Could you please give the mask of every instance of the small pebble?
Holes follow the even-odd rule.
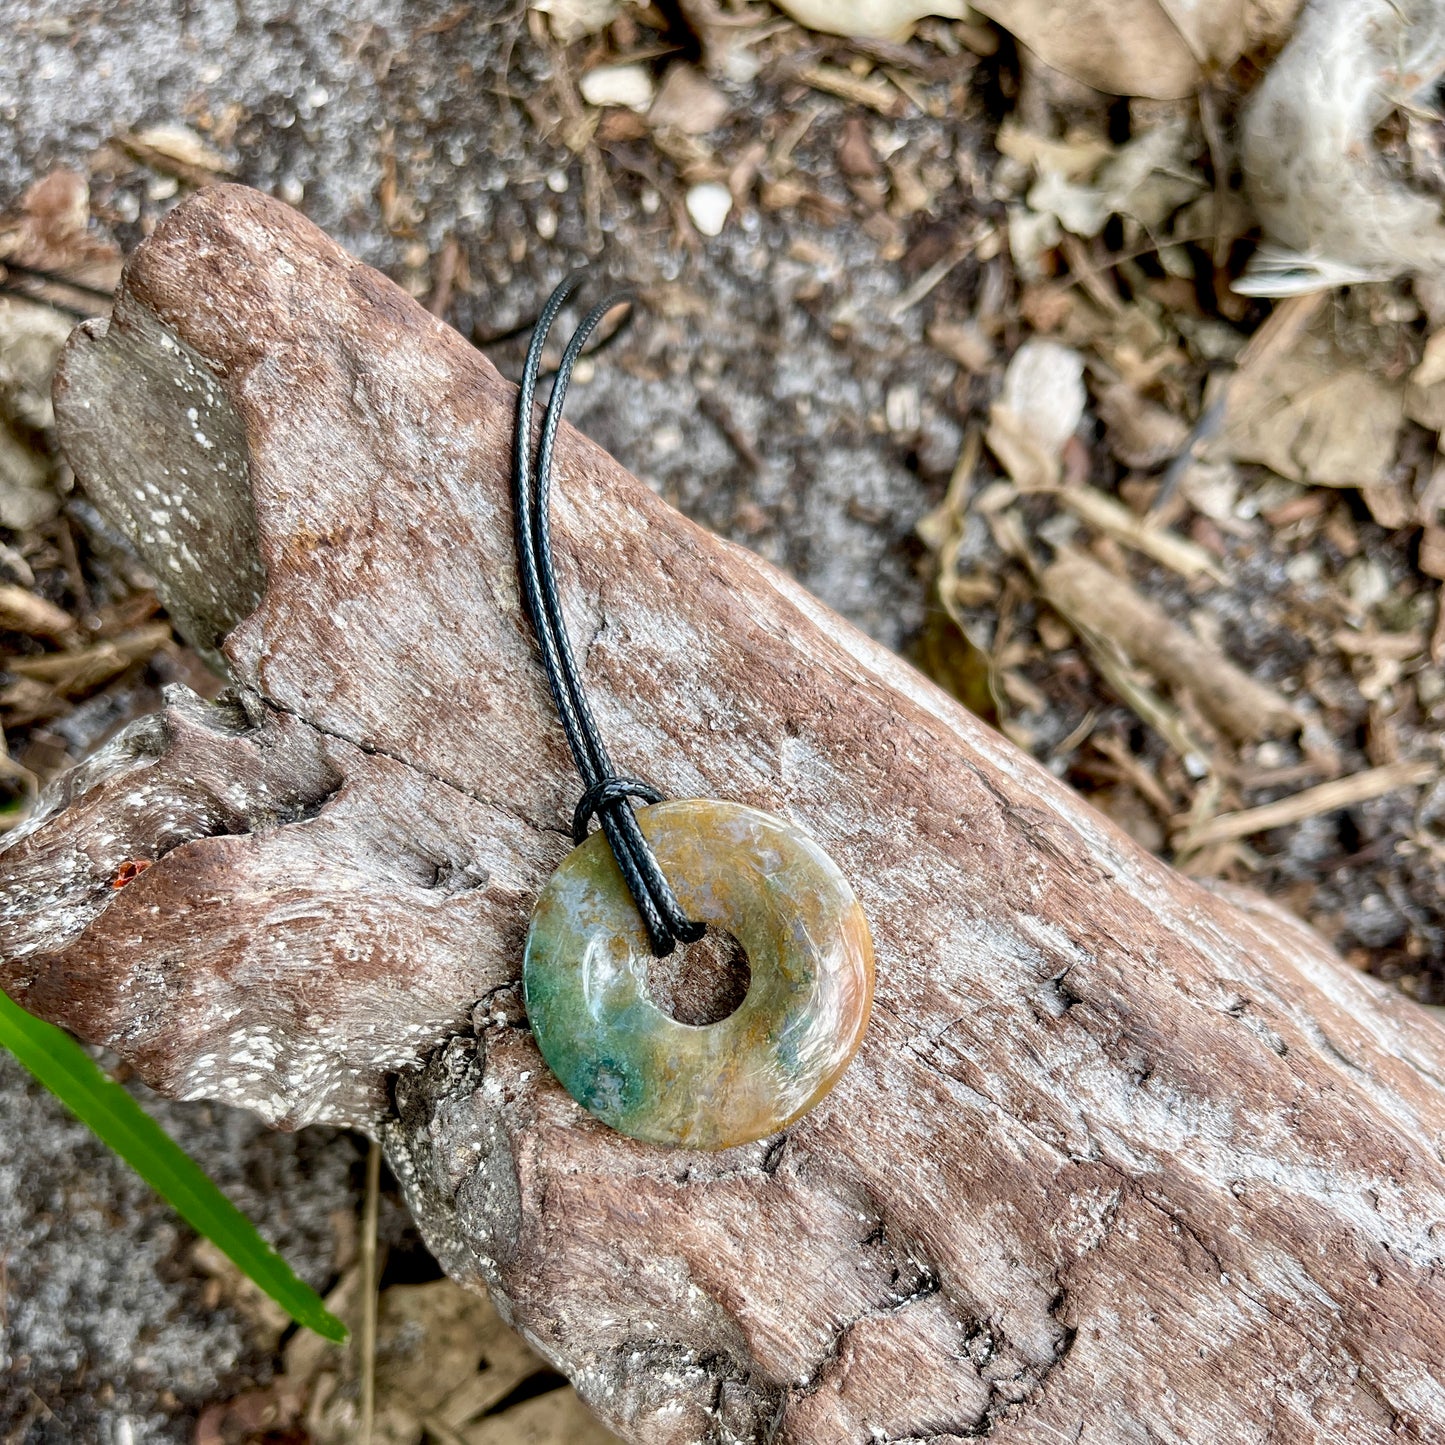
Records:
[[[1343,580],[1350,598],[1361,611],[1368,611],[1383,602],[1390,595],[1391,587],[1389,571],[1382,562],[1373,557],[1361,556],[1348,563],[1343,573]]]
[[[685,203],[688,214],[697,230],[706,237],[714,237],[722,233],[732,206],[732,196],[727,187],[718,182],[704,182],[692,186],[686,194]]]
[[[888,428],[892,433],[902,435],[915,435],[922,427],[921,399],[918,388],[909,382],[889,388],[885,397],[885,415]]]
[[[1322,570],[1322,559],[1314,552],[1299,552],[1286,561],[1284,569],[1289,580],[1296,585],[1303,585],[1318,581]]]
[[[1233,464],[1228,461],[1200,461],[1193,462],[1186,470],[1180,484],[1181,493],[1197,511],[1216,522],[1224,522],[1237,515],[1240,504],[1240,477]]]
[[[1041,448],[1051,456],[1058,456],[1081,422],[1088,399],[1083,380],[1084,358],[1076,351],[1058,342],[1035,337],[1022,344],[1007,365],[998,404],[1014,413],[1032,434]]]
[[[648,70],[638,63],[597,67],[580,78],[579,89],[582,97],[588,104],[599,107],[623,107],[643,114],[650,108],[655,94],[654,82]]]

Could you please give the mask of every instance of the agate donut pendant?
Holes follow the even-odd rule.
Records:
[[[873,990],[873,950],[866,918],[846,879],[825,852],[807,836],[778,817],[729,801],[671,800],[638,809],[637,820],[688,917],[730,931],[746,953],[751,976],[744,1002],[728,1017],[699,1027],[677,1021],[648,995],[649,941],[604,835],[596,832],[566,857],[538,898],[527,938],[523,975],[527,1012],[543,1058],[572,1097],[615,1131],[647,1142],[715,1150],[770,1136],[809,1110],[830,1090],[855,1054],[868,1022]]]

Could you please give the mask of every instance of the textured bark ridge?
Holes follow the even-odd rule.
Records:
[[[1144,853],[1043,771],[759,560],[692,527],[581,436],[563,429],[555,526],[563,594],[602,725],[622,765],[678,796],[727,797],[784,815],[817,838],[854,882],[876,937],[878,1000],[859,1058],[821,1106],[778,1138],[712,1156],[636,1145],[585,1117],[541,1066],[515,986],[529,904],[567,848],[566,818],[576,790],[517,601],[506,489],[512,388],[457,336],[278,202],[225,187],[191,199],[136,253],[110,327],[90,323],[72,339],[57,392],[66,445],[85,486],[146,557],[195,641],[225,654],[236,691],[216,706],[183,695],[72,774],[0,860],[0,983],[29,1006],[113,1047],[159,1089],[251,1106],[279,1125],[342,1119],[380,1130],[430,1241],[457,1278],[480,1282],[613,1426],[635,1441],[903,1442],[1368,1441],[1445,1439],[1445,1032],[1411,1005],[1345,967],[1311,932],[1263,902],[1205,892]],[[133,859],[155,862],[122,889],[111,884]]]

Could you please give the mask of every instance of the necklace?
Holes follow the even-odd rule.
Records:
[[[667,799],[643,779],[617,774],[592,714],[561,612],[548,527],[552,461],[566,390],[583,348],[605,315],[630,297],[614,294],[593,307],[573,333],[557,369],[533,457],[533,412],[543,349],[558,315],[584,278],[573,274],[553,291],[534,328],[519,389],[514,444],[513,495],[516,551],[523,603],[536,637],[556,710],[584,788],[573,817],[574,848],[545,885],[534,908],[525,946],[523,981],[528,1018],[543,1058],[570,1095],[605,1124],[640,1141],[717,1150],[771,1135],[808,1111],[831,1089],[853,1056],[867,1026],[873,987],[872,944],[865,916],[845,877],[818,844],[783,819],[735,802]],[[701,939],[709,926],[732,934],[747,956],[751,980],[741,1005],[725,1018],[699,1027],[678,1021],[653,1002],[647,987],[648,962]]]

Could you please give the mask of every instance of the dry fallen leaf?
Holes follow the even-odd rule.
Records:
[[[518,1404],[503,1412],[488,1417],[461,1433],[460,1439],[467,1445],[615,1445],[616,1439],[586,1408],[576,1394],[570,1390],[555,1390]]]
[[[959,20],[965,18],[968,7],[964,0],[777,0],[778,6],[802,25],[821,32],[849,37],[894,40],[906,39],[917,21],[930,15]]]
[[[1425,528],[1421,536],[1419,552],[1419,565],[1422,572],[1429,576],[1439,579],[1445,579],[1445,528],[1431,525]],[[1445,614],[1444,606],[1441,614]]]
[[[554,38],[564,45],[584,36],[598,33],[618,18],[627,4],[635,4],[638,0],[533,0],[532,9],[546,15]]]
[[[1151,232],[1205,189],[1205,182],[1186,150],[1189,126],[1181,115],[1145,131],[1103,160],[1090,182],[1070,178],[1064,171],[1052,169],[1047,154],[1037,159],[1038,178],[1026,197],[1033,212],[1054,216],[1065,230],[1086,239],[1099,235],[1112,215],[1129,217]]]
[[[38,435],[49,432],[54,423],[50,385],[59,352],[71,330],[72,321],[50,307],[10,298],[0,298],[0,525],[20,530],[38,525],[55,514],[61,502],[55,488],[55,470],[50,457],[35,444]]]
[[[1445,380],[1445,327],[1432,333],[1426,342],[1420,362],[1411,374],[1411,382],[1418,387],[1427,388]]]
[[[230,167],[225,157],[201,139],[199,135],[184,126],[174,125],[161,125],[147,128],[135,133],[134,139],[164,158],[218,174],[229,174]]]
[[[0,256],[16,258],[27,264],[40,264],[33,257],[37,251],[56,252],[68,246],[85,233],[89,222],[89,189],[87,180],[76,172],[61,167],[33,183],[22,198],[18,214],[7,226]]]
[[[1143,398],[1128,382],[1116,381],[1101,387],[1097,395],[1097,409],[1105,428],[1105,439],[1113,454],[1128,467],[1147,471],[1161,466],[1183,451],[1188,439],[1190,427],[1178,414]]]
[[[992,405],[985,441],[1021,491],[1048,490],[1058,485],[1061,471],[1060,460],[1064,446],[1080,424],[1087,398],[1083,381],[1084,359],[1072,349],[1052,340],[1034,338],[1024,343],[1009,361],[999,399]]]
[[[1404,410],[1409,419],[1437,433],[1445,430],[1445,382],[1438,382],[1425,386],[1420,386],[1412,376],[1405,389]]]
[[[983,329],[976,320],[969,319],[959,322],[943,320],[933,322],[927,329],[927,338],[931,345],[951,358],[970,373],[983,374],[993,360],[994,351],[992,343]]]
[[[1052,172],[1070,181],[1081,181],[1093,175],[1101,165],[1116,153],[1115,147],[1103,136],[1084,128],[1059,140],[1031,129],[1010,116],[1001,123],[995,137],[995,146],[1001,154],[1041,172]]]
[[[1409,376],[1405,391],[1405,411],[1409,418],[1438,433],[1445,432],[1445,328],[1433,333],[1426,344],[1421,361]]]
[[[0,416],[33,431],[49,430],[55,425],[51,399],[51,382],[59,353],[75,322],[50,306],[10,297],[0,297]]]
[[[90,194],[85,176],[60,167],[33,183],[25,192],[17,209],[0,220],[0,259],[65,275],[95,286],[110,288],[118,282],[121,262],[118,246],[90,232]]]
[[[716,128],[727,119],[731,106],[726,96],[695,67],[682,61],[669,67],[648,113],[648,122],[656,128],[674,130],[686,135],[703,135]]]
[[[490,1341],[507,1340],[509,1366],[518,1355],[523,1361],[520,1374],[515,1367],[504,1370],[506,1380],[496,1398],[538,1368],[538,1361],[520,1340],[502,1327],[489,1300],[442,1278],[425,1284],[393,1286],[381,1293],[378,1312],[376,1379],[379,1405],[420,1418],[438,1408],[459,1385],[478,1372],[489,1373],[492,1362],[486,1358]]]
[[[378,1308],[373,1445],[421,1445],[422,1441],[480,1440],[501,1445],[592,1445],[612,1438],[584,1409],[571,1387],[557,1384],[546,1363],[500,1318],[488,1297],[465,1290],[447,1278],[422,1284],[393,1286],[380,1293]],[[276,1420],[303,1420],[311,1445],[350,1445],[358,1438],[355,1343],[344,1353],[302,1332],[284,1351],[285,1369],[272,1386]],[[352,1269],[327,1301],[350,1321],[357,1319],[358,1272]],[[535,1392],[526,1404],[498,1410],[515,1393]]]
[[[1104,92],[1174,100],[1194,92],[1208,74],[1227,69],[1245,48],[1276,43],[1283,37],[1302,0],[1215,0],[1207,5],[1184,0],[973,0],[973,8],[1002,25],[1049,65]]]
[[[1297,347],[1255,378],[1248,390],[1232,397],[1221,446],[1236,460],[1261,463],[1287,479],[1304,484],[1345,487],[1378,486],[1385,481],[1396,453],[1397,436],[1404,417],[1404,388],[1390,383],[1366,368],[1346,363],[1325,338],[1306,335]]]

